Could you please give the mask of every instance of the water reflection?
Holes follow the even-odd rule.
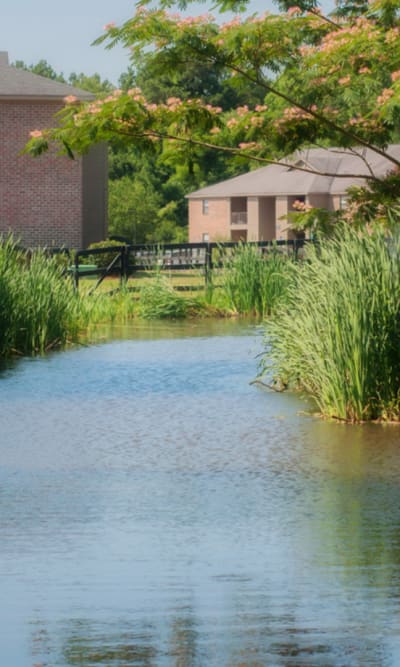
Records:
[[[396,427],[339,425],[300,415],[305,405],[292,396],[266,392],[248,383],[256,373],[256,356],[262,344],[258,332],[244,328],[237,337],[231,332],[216,336],[159,337],[152,340],[123,340],[19,362],[3,374],[0,383],[1,448],[0,453],[0,581],[4,601],[0,627],[4,664],[64,667],[71,665],[185,667],[397,667],[400,660],[400,540],[399,437]]]

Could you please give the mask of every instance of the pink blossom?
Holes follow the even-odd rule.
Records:
[[[290,17],[296,15],[298,15],[302,13],[302,10],[297,6],[291,6],[287,11],[287,15]]]
[[[105,25],[104,24],[103,30],[107,31],[115,27],[115,22],[111,22],[109,23]]]
[[[377,97],[377,104],[382,105],[384,104],[393,96],[394,92],[392,89],[387,89],[387,88],[383,90],[381,95]]]
[[[366,74],[371,72],[370,68],[366,66],[362,67],[358,70],[359,74]]]
[[[351,78],[348,74],[348,76],[342,77],[338,80],[339,85],[346,85],[351,82]]]
[[[244,150],[256,147],[257,146],[256,142],[243,142],[239,144],[239,148],[243,150]]]
[[[213,127],[212,129],[211,127],[210,133],[212,134],[216,134],[220,133],[221,129],[217,127]]]
[[[393,82],[394,82],[400,78],[400,70],[398,70],[391,73],[391,78]]]
[[[78,98],[77,97],[73,95],[69,95],[69,96],[64,97],[64,102],[67,104],[73,104],[77,102],[78,100]]]
[[[172,97],[171,97],[167,99],[166,104],[169,106],[174,106],[178,104],[181,104],[182,102],[180,98]]]
[[[32,138],[41,138],[43,136],[43,132],[40,130],[34,130],[29,133]]]

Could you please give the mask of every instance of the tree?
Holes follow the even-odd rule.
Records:
[[[110,93],[114,87],[112,83],[106,79],[103,81],[98,73],[89,76],[81,72],[79,74],[72,72],[68,78],[68,83],[73,86],[93,93],[94,94],[98,95]]]
[[[363,176],[363,148],[367,147],[389,160],[394,170],[390,177],[400,186],[400,164],[386,148],[398,136],[400,113],[400,0],[372,0],[368,5],[355,1],[351,12],[342,11],[347,3],[340,3],[338,14],[323,15],[312,0],[306,0],[295,7],[288,7],[288,2],[279,2],[285,11],[279,13],[236,17],[221,25],[212,16],[188,17],[170,13],[164,8],[149,8],[143,3],[139,5],[136,14],[119,28],[111,24],[97,43],[106,43],[109,48],[119,43],[129,48],[133,67],[143,61],[144,55],[153,49],[167,71],[177,63],[185,63],[188,69],[196,64],[221,70],[231,86],[239,90],[253,86],[264,91],[263,104],[240,104],[235,110],[227,110],[200,97],[186,98],[174,95],[158,103],[149,100],[138,87],[115,91],[105,99],[82,105],[71,99],[60,116],[60,126],[42,134],[35,133],[27,149],[35,155],[47,149],[49,141],[56,141],[67,151],[84,151],[91,143],[106,140],[118,145],[134,144],[141,150],[154,150],[154,145],[169,146],[175,160],[182,164],[193,163],[205,148],[258,164],[275,162],[303,146],[330,146],[353,151],[359,157],[360,169],[351,176]],[[366,179],[378,190],[381,180],[370,170]],[[224,9],[236,8],[237,0],[219,0],[218,5]],[[297,168],[309,170],[305,164]]]
[[[34,65],[32,64],[28,66],[24,61],[18,60],[13,64],[17,68],[26,70],[38,75],[63,83],[67,83],[67,82],[62,73],[60,74],[55,71],[52,67],[46,60],[43,59]]]
[[[15,67],[22,69],[58,82],[69,84],[75,87],[97,94],[105,94],[113,91],[113,85],[107,80],[102,80],[98,73],[88,76],[81,72],[81,74],[71,73],[68,78],[64,77],[63,73],[57,73],[47,61],[42,59],[35,64],[27,65],[24,61],[18,60],[14,63]]]

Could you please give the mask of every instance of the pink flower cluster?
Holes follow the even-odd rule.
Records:
[[[300,212],[306,212],[311,211],[313,207],[309,204],[299,200],[295,200],[292,205],[292,208]]]
[[[35,138],[35,139],[43,137],[43,132],[40,130],[34,130],[29,133],[31,138]]]
[[[67,104],[75,104],[78,100],[78,98],[76,96],[72,95],[67,95],[69,96],[64,97],[63,101]]]
[[[394,93],[393,89],[387,88],[383,90],[381,95],[377,97],[377,104],[381,106],[385,104],[392,97]]]
[[[220,32],[225,32],[229,30],[234,27],[240,26],[241,24],[241,20],[240,16],[235,16],[232,20],[225,23],[221,25]]]
[[[400,70],[398,70],[391,73],[391,79],[393,82],[397,81],[400,77]]]
[[[287,15],[290,17],[303,14],[302,13],[302,11],[300,7],[296,6],[291,6],[287,11]]]

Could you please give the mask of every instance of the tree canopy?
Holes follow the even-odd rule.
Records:
[[[176,164],[195,163],[204,153],[205,149],[258,165],[281,160],[290,153],[305,146],[327,146],[354,151],[360,158],[360,171],[353,176],[363,175],[363,148],[369,148],[389,160],[393,167],[390,178],[400,184],[400,163],[387,152],[388,146],[399,138],[400,100],[400,0],[382,0],[339,2],[335,12],[325,16],[313,0],[302,0],[294,7],[286,0],[280,0],[278,13],[240,14],[223,23],[209,14],[193,17],[170,12],[167,1],[156,7],[140,2],[134,16],[119,27],[110,23],[97,42],[110,48],[119,43],[129,50],[132,67],[137,73],[144,62],[164,74],[180,72],[195,84],[195,73],[212,83],[210,72],[219,72],[224,91],[220,98],[203,86],[193,85],[192,96],[179,94],[179,86],[169,94],[152,94],[150,85],[145,80],[140,88],[137,78],[132,87],[114,91],[90,103],[82,104],[69,97],[59,118],[60,126],[46,131],[34,131],[27,150],[38,155],[53,141],[69,153],[85,151],[94,142],[107,141],[116,146],[134,145],[141,151],[154,151],[155,147],[168,148]],[[247,1],[219,0],[216,5],[223,10],[244,10]],[[370,169],[366,179],[377,189],[381,180]],[[233,107],[223,101],[228,94],[239,102]],[[373,217],[376,211],[372,202],[369,212]]]

